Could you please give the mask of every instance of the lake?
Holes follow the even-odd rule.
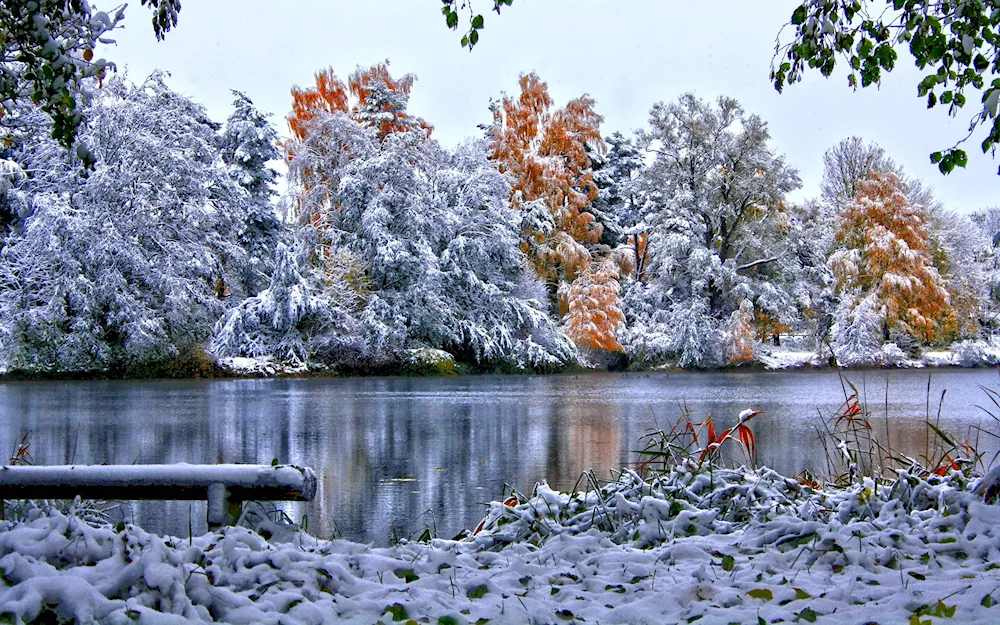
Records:
[[[804,470],[826,474],[827,458],[818,433],[844,400],[843,385],[835,370],[782,372],[628,373],[545,376],[477,376],[446,378],[368,378],[47,382],[3,382],[0,390],[0,451],[12,450],[25,431],[32,431],[30,451],[34,464],[101,463],[271,463],[271,459],[314,467],[320,480],[318,499],[307,504],[281,504],[296,519],[308,513],[310,533],[384,545],[395,536],[409,536],[429,527],[444,538],[474,527],[486,512],[483,503],[502,497],[506,485],[526,493],[541,479],[558,489],[571,489],[586,469],[606,478],[610,469],[637,460],[634,451],[649,428],[670,428],[687,408],[695,422],[710,413],[719,427],[731,426],[745,407],[765,411],[751,422],[757,440],[758,461],[791,476]],[[848,376],[866,396],[876,436],[893,451],[919,458],[929,447],[927,416],[962,439],[979,437],[978,446],[988,462],[996,451],[1000,427],[980,406],[1000,414],[982,387],[1000,389],[1000,377],[996,370],[926,369],[850,372]],[[197,533],[205,530],[204,503],[144,503],[132,505],[125,514],[148,530],[187,537],[189,517]]]

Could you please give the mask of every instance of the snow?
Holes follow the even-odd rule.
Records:
[[[758,359],[767,369],[778,370],[811,367],[817,367],[823,364],[814,350],[785,350],[773,349],[771,350],[761,350],[758,354]]]
[[[493,502],[479,533],[462,539],[407,542],[385,548],[291,533],[287,542],[269,541],[248,528],[233,527],[191,538],[161,537],[129,524],[118,531],[108,526],[91,526],[70,514],[33,509],[21,523],[0,522],[0,610],[30,622],[46,610],[81,623],[199,623],[389,623],[395,620],[513,623],[618,623],[798,621],[851,623],[908,621],[911,616],[950,616],[960,623],[995,623],[1000,579],[1000,507],[982,502],[980,482],[957,473],[941,478],[903,472],[895,482],[877,484],[869,480],[845,489],[818,491],[769,471],[706,469],[684,465],[646,481],[627,469],[599,491],[561,494],[540,483],[531,499],[512,506]]]
[[[228,374],[236,376],[248,376],[271,377],[281,375],[294,375],[309,372],[309,367],[303,363],[293,363],[275,362],[269,359],[245,357],[222,357],[217,359],[217,364]]]

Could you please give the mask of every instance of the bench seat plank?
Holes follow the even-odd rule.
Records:
[[[86,499],[154,500],[207,500],[209,485],[225,484],[229,501],[311,501],[315,496],[317,484],[315,475],[311,468],[288,465],[244,465],[238,464],[194,465],[181,463],[177,464],[132,465],[0,466],[0,499],[71,499],[78,495]]]

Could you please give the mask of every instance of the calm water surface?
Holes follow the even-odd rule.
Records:
[[[23,382],[0,383],[0,450],[12,449],[26,430],[34,432],[30,450],[36,464],[93,463],[270,463],[272,459],[314,467],[320,479],[319,497],[309,504],[284,504],[295,519],[307,512],[311,532],[324,537],[336,532],[354,540],[386,544],[394,533],[403,537],[429,526],[446,538],[475,525],[484,514],[483,503],[500,497],[506,484],[526,493],[541,479],[560,489],[573,488],[583,470],[594,469],[601,476],[631,460],[643,434],[653,427],[670,428],[686,405],[696,421],[711,413],[720,427],[731,425],[745,407],[766,411],[754,420],[759,461],[791,476],[803,470],[824,473],[827,461],[816,431],[845,398],[839,376],[831,371],[785,372],[600,374],[573,376],[495,376],[430,379],[381,378],[284,380]],[[941,426],[963,437],[976,436],[976,424],[1000,435],[1000,428],[979,406],[995,408],[981,387],[1000,389],[1000,377],[995,370],[856,371],[849,376],[867,396],[879,437],[884,441],[887,414],[892,449],[920,457],[927,446],[926,414],[937,420],[939,402]],[[173,502],[133,504],[129,515],[149,530],[187,536],[189,516],[196,531],[204,531],[204,504]],[[981,434],[980,448],[993,454],[997,439]]]

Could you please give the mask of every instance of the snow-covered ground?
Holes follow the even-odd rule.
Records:
[[[238,526],[191,538],[160,537],[133,526],[118,531],[108,526],[91,527],[74,516],[36,509],[21,523],[0,522],[0,611],[30,622],[45,610],[80,623],[177,623],[218,621],[232,623],[504,623],[761,623],[765,622],[902,623],[914,622],[995,623],[1000,619],[1000,506],[986,504],[962,474],[928,479],[905,473],[892,484],[863,483],[847,489],[817,491],[768,470],[707,470],[688,465],[650,481],[624,470],[611,485],[570,496],[540,485],[532,499],[514,506],[494,503],[479,532],[465,539],[406,543],[387,548],[278,532],[286,542]]]
[[[269,377],[304,374],[309,371],[308,366],[301,364],[284,363],[267,359],[261,359],[246,357],[224,357],[217,360],[218,365],[228,374],[241,377]]]

